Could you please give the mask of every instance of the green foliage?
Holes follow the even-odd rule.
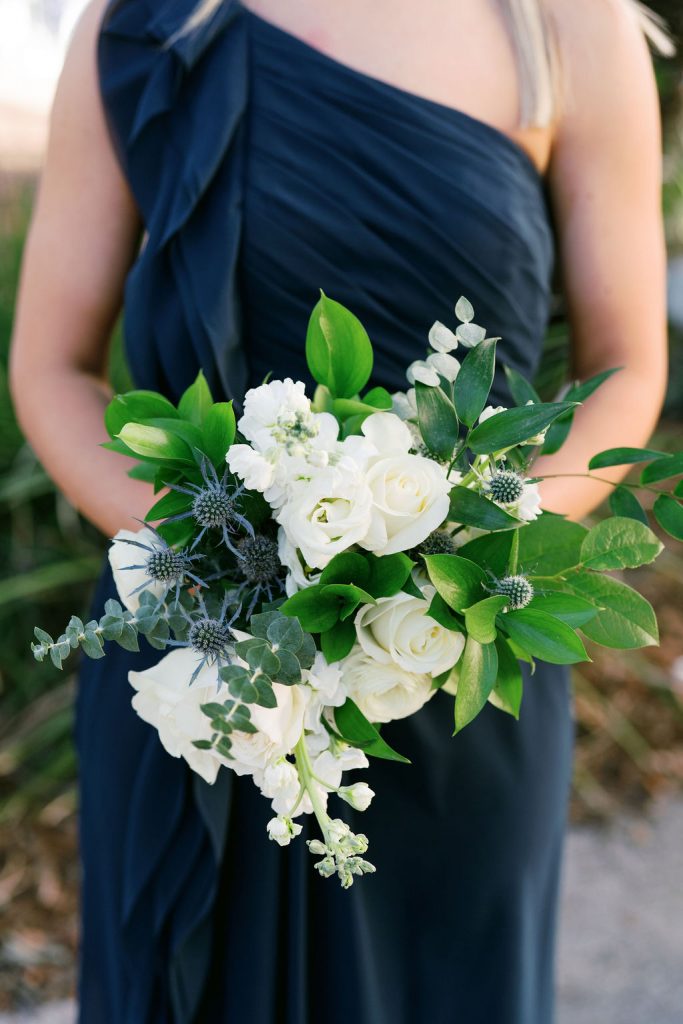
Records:
[[[479,643],[473,636],[469,636],[458,667],[457,694],[455,704],[455,735],[459,732],[476,717],[485,705],[496,681],[498,665],[498,655],[495,643]]]
[[[575,406],[574,402],[555,402],[510,409],[493,415],[473,429],[468,438],[469,448],[477,454],[486,454],[524,443],[545,429],[559,416]]]
[[[486,339],[469,351],[462,363],[454,384],[454,402],[458,417],[469,427],[473,426],[485,406],[492,385],[495,366],[496,345],[497,339]]]
[[[372,347],[365,328],[353,314],[341,304],[327,297],[321,290],[321,295],[310,316],[306,339],[306,357],[310,371],[316,381],[327,388],[333,398],[353,398],[366,385],[372,370],[373,360]]]
[[[354,702],[349,697],[342,706],[334,709],[334,721],[340,737],[347,743],[364,751],[367,755],[389,760],[410,763],[408,759],[391,748],[381,736],[378,730],[365,716]]]
[[[422,437],[427,447],[437,458],[447,461],[451,458],[458,439],[459,425],[455,409],[451,401],[440,387],[432,387],[417,381],[415,386],[419,425]]]

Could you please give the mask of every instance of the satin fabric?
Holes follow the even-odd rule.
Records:
[[[385,726],[386,738],[413,761],[411,767],[375,760],[363,775],[378,795],[364,815],[332,804],[332,810],[369,835],[377,872],[346,891],[315,874],[303,837],[283,851],[265,838],[269,806],[249,781],[223,770],[212,788],[163,750],[155,731],[135,716],[126,673],[160,658],[154,650],[132,655],[112,646],[105,660],[83,664],[77,706],[77,741],[80,765],[83,921],[80,980],[81,1024],[423,1024],[549,1024],[552,1020],[554,934],[573,731],[567,670],[541,664],[527,684],[519,723],[491,707],[453,740],[451,698],[440,692],[417,716]],[[114,0],[104,17],[98,45],[99,81],[112,141],[145,223],[145,240],[125,285],[126,348],[137,386],[160,389],[175,400],[202,367],[217,398],[240,397],[270,371],[309,381],[302,349],[307,320],[320,288],[352,309],[367,326],[375,348],[374,384],[403,388],[405,366],[425,352],[427,330],[436,318],[454,327],[453,302],[465,293],[491,335],[501,335],[500,360],[532,377],[548,319],[555,244],[544,181],[523,149],[497,130],[470,116],[355,71],[229,0],[197,32],[176,36],[195,0]],[[98,609],[115,588],[105,567],[94,602]],[[497,374],[491,401],[509,402],[504,375]]]

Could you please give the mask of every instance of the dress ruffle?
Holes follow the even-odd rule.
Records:
[[[248,52],[243,8],[232,0],[224,0],[211,18],[190,33],[177,34],[196,6],[195,0],[113,0],[106,12],[99,39],[98,62],[102,96],[113,143],[143,221],[146,239],[128,276],[125,294],[124,335],[131,369],[137,386],[160,388],[175,398],[202,367],[216,396],[240,399],[246,386],[246,363],[242,345],[242,314],[237,277],[241,238],[245,153],[245,118],[248,90]],[[215,257],[198,263],[195,257],[200,248]],[[148,296],[159,296],[151,309]]]

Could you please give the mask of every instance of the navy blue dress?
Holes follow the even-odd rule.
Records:
[[[133,656],[113,646],[106,659],[83,665],[76,714],[80,765],[83,919],[80,994],[82,1024],[548,1024],[552,1021],[554,932],[573,733],[567,672],[541,664],[527,685],[519,723],[490,706],[460,736],[452,739],[452,699],[440,692],[417,716],[385,726],[387,739],[413,761],[412,766],[375,761],[364,775],[378,796],[365,814],[340,813],[368,835],[377,872],[346,891],[315,873],[303,837],[283,851],[265,837],[270,808],[249,780],[223,770],[212,788],[164,751],[155,731],[133,713],[127,672],[159,659],[158,651]],[[368,328],[376,353],[374,383],[401,389],[406,365],[425,351],[427,331],[435,318],[453,326],[453,302],[464,293],[491,334],[501,335],[500,358],[530,377],[536,370],[548,317],[554,238],[543,180],[524,151],[505,135],[469,115],[357,72],[228,0],[200,30],[166,44],[193,8],[195,0],[114,0],[104,18],[98,52],[101,91],[113,142],[146,225],[146,240],[128,277],[124,304],[127,349],[136,384],[177,397],[202,367],[218,397],[239,397],[268,372],[307,379],[303,348],[306,324],[320,289],[350,307]],[[95,600],[98,606],[115,591],[105,569]],[[494,402],[509,402],[503,376],[495,381]]]

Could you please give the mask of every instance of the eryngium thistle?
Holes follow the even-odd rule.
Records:
[[[158,582],[170,584],[183,580],[191,567],[192,561],[185,551],[175,551],[172,547],[154,549],[146,561],[145,569],[148,576]]]
[[[193,649],[206,657],[214,658],[227,655],[232,636],[228,624],[223,620],[206,616],[194,621],[190,628],[188,640]]]
[[[436,530],[429,535],[415,550],[415,554],[425,556],[440,554],[452,554],[456,552],[457,548],[453,538],[446,530]]]
[[[278,544],[270,538],[262,535],[243,538],[238,545],[239,557],[238,567],[247,582],[251,584],[266,584],[275,580],[282,572],[282,567],[278,553]]]
[[[534,595],[534,588],[530,581],[523,575],[509,575],[496,582],[496,593],[504,596],[508,599],[510,608],[514,610],[520,609],[526,607],[530,602]]]
[[[487,489],[493,500],[501,504],[512,504],[516,502],[522,497],[524,490],[524,483],[519,474],[512,470],[503,469],[495,472],[488,482]]]

